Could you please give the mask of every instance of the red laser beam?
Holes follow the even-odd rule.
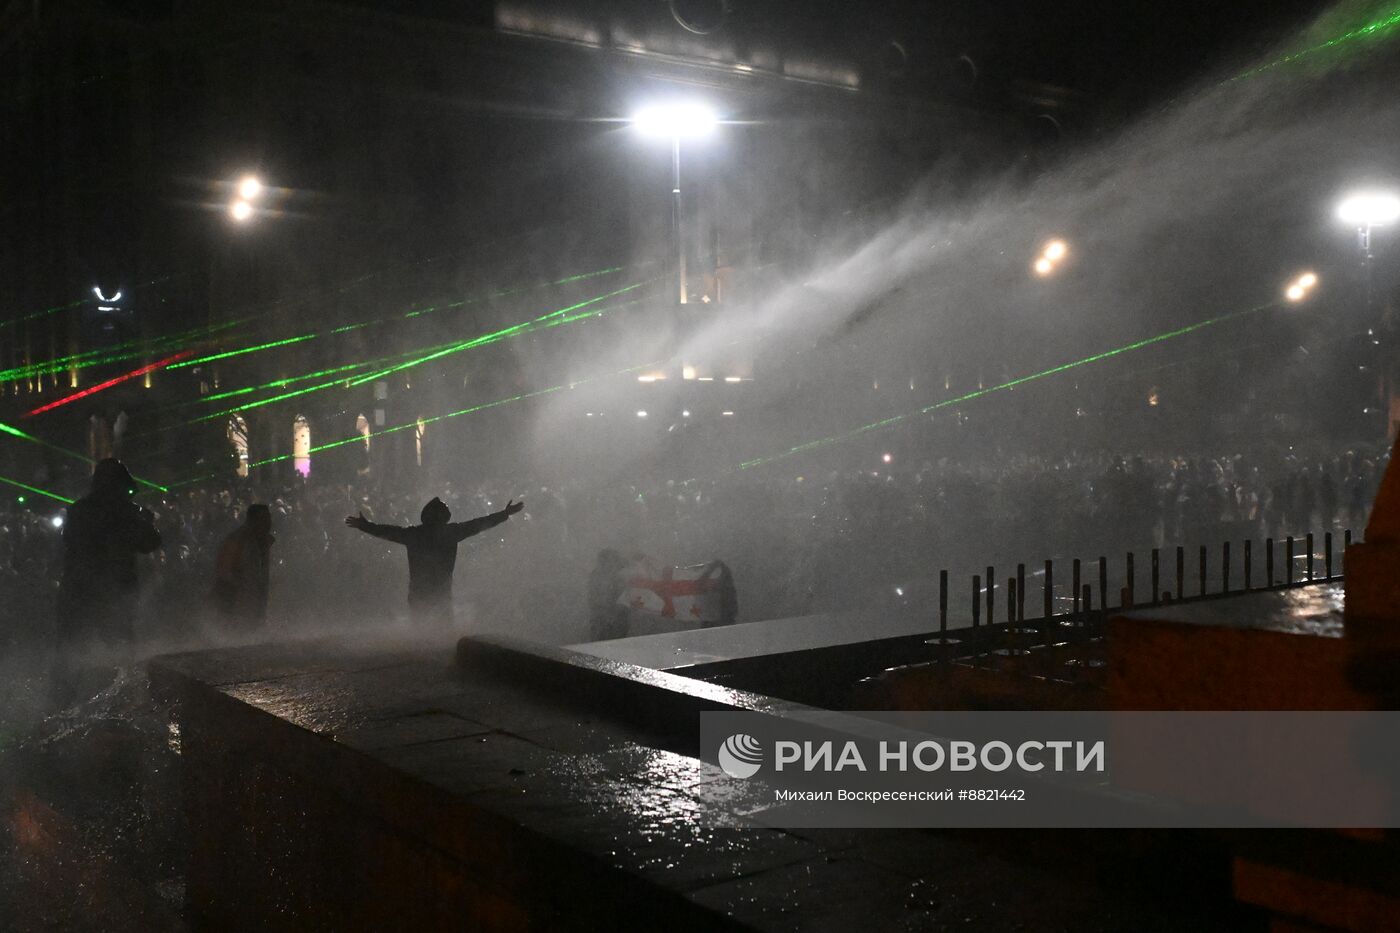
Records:
[[[27,412],[23,417],[27,418],[35,416],[104,390],[121,383],[159,369],[192,355],[193,350],[186,350],[164,359],[95,385]]]

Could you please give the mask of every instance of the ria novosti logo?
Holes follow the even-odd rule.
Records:
[[[739,779],[751,778],[760,768],[762,763],[762,744],[751,735],[740,733],[730,735],[722,744],[718,752],[718,762],[721,768],[728,776]]]

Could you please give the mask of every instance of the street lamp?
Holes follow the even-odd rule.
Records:
[[[1359,243],[1368,265],[1372,259],[1371,246],[1371,232],[1374,227],[1390,225],[1400,219],[1400,196],[1390,192],[1371,190],[1352,193],[1341,201],[1337,209],[1337,216],[1340,220],[1357,228]]]
[[[1374,295],[1374,268],[1371,235],[1373,228],[1394,224],[1400,217],[1400,196],[1393,192],[1375,189],[1353,191],[1338,204],[1337,215],[1339,220],[1356,228],[1365,273],[1366,309],[1372,346],[1367,350],[1383,359],[1389,354],[1372,349],[1380,344],[1375,325],[1377,316]],[[1391,406],[1395,402],[1394,368],[1383,371],[1385,376],[1378,388],[1382,403]]]
[[[1304,300],[1318,282],[1318,276],[1314,273],[1309,271],[1301,274],[1288,282],[1284,290],[1285,299],[1293,303],[1298,303]]]
[[[230,216],[235,222],[244,223],[250,220],[254,213],[254,203],[260,199],[266,189],[260,179],[252,175],[247,175],[240,179],[234,187],[236,195],[228,204],[228,211]]]
[[[263,190],[263,186],[260,180],[256,177],[251,175],[245,177],[239,182],[237,190],[240,198],[250,202],[258,197]]]
[[[1034,262],[1032,268],[1038,276],[1045,277],[1053,273],[1059,264],[1068,255],[1068,246],[1063,240],[1055,239],[1044,244],[1041,252]]]
[[[680,150],[682,138],[694,139],[706,136],[713,131],[718,121],[713,111],[703,104],[695,101],[677,101],[670,103],[645,107],[634,115],[631,122],[644,135],[669,138],[672,144],[672,236],[676,259],[678,300],[680,304],[687,304],[686,263],[682,234],[682,199],[680,183]]]

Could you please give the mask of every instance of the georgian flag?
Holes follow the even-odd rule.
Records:
[[[625,586],[617,602],[636,613],[650,616],[664,628],[687,628],[721,623],[723,616],[723,564],[719,561],[682,567],[659,566],[643,558],[622,571]]]

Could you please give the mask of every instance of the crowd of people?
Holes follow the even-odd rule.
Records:
[[[704,482],[554,487],[521,480],[450,485],[432,491],[367,479],[358,485],[320,483],[299,478],[274,486],[236,482],[133,497],[159,535],[159,546],[146,547],[131,594],[136,639],[157,646],[367,629],[405,619],[404,543],[415,566],[411,597],[426,574],[443,575],[404,529],[433,521],[421,504],[434,491],[442,514],[495,519],[453,524],[451,535],[472,536],[453,613],[428,613],[439,627],[505,632],[564,644],[588,640],[588,581],[597,556],[604,549],[647,554],[676,566],[722,559],[734,572],[740,622],[876,605],[928,612],[929,584],[940,568],[958,574],[1052,557],[1093,557],[1155,547],[1361,528],[1388,455],[1379,447],[1326,457],[1122,457],[1106,452],[1050,460],[1023,456],[986,464],[944,460],[886,464],[881,470],[805,475],[778,468]],[[73,534],[82,510],[41,509],[28,503],[0,512],[0,585],[7,595],[0,644],[45,645],[61,633],[63,577],[63,535]],[[257,574],[261,560],[271,588],[254,592],[239,582]],[[511,496],[528,502],[509,534],[494,527],[521,507]]]

